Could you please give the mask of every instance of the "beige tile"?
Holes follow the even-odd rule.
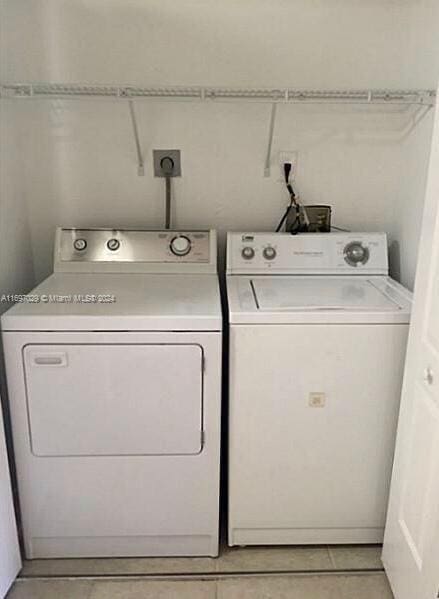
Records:
[[[329,549],[333,563],[334,568],[346,570],[353,569],[358,569],[358,570],[371,568],[378,569],[382,569],[381,555],[382,549],[382,545],[352,545],[354,546],[349,545],[345,546],[329,546]]]
[[[222,547],[220,558],[130,558],[108,559],[69,559],[35,560],[24,561],[22,576],[81,576],[131,574],[129,575],[190,574],[203,574],[235,572],[286,571],[301,571],[330,570],[332,566],[327,547],[256,547],[236,548]]]
[[[83,581],[45,581],[17,580],[8,594],[6,599],[90,599],[90,597],[94,583]]]
[[[293,547],[290,546],[286,547],[257,547],[223,548],[218,563],[218,572],[265,572],[286,571],[290,572],[299,571],[331,570],[332,566],[329,553],[326,547],[319,547],[299,546]]]
[[[144,580],[142,581],[109,581],[95,582],[91,595],[88,599],[216,599],[216,581],[152,581]]]
[[[239,577],[213,581],[153,581],[149,580],[137,581],[97,581],[93,582],[81,581],[17,581],[8,595],[6,599],[373,599],[392,599],[392,594],[384,573],[346,576],[326,575],[247,577]]]
[[[340,599],[393,599],[393,595],[386,577],[384,573],[377,574],[368,574],[356,576],[346,576],[340,581],[341,585],[342,594]]]
[[[131,575],[198,573],[215,573],[217,566],[217,559],[213,558],[119,558],[115,559],[104,558],[100,559],[61,559],[33,560],[25,561],[22,572],[22,576],[81,576],[130,574]]]
[[[218,590],[217,599],[341,599],[341,590],[339,577],[328,575],[311,576],[307,575],[303,576],[291,576],[267,577],[240,577],[218,581]]]

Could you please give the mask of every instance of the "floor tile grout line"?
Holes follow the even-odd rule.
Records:
[[[22,576],[17,578],[17,581],[27,582],[32,581],[134,581],[170,581],[217,580],[235,578],[268,577],[290,577],[335,576],[365,576],[384,573],[384,568],[361,568],[363,569],[299,570],[255,571],[239,571],[216,573],[186,573],[164,574],[122,574],[66,575],[32,576]]]

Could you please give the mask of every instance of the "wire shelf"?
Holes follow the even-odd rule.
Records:
[[[264,167],[264,175],[269,178],[272,160],[272,150],[278,104],[350,104],[373,105],[394,105],[417,106],[411,119],[410,131],[416,127],[436,103],[436,92],[432,90],[403,90],[381,89],[355,90],[301,90],[289,88],[249,88],[180,86],[164,87],[147,87],[131,85],[65,84],[61,83],[2,83],[0,87],[0,97],[18,99],[49,99],[107,98],[124,99],[128,103],[137,155],[139,177],[145,174],[145,163],[142,151],[134,101],[138,99],[186,101],[229,101],[258,102],[271,104],[266,155]]]
[[[0,85],[0,96],[8,98],[63,98],[67,99],[72,98],[106,97],[113,98],[139,98],[210,101],[219,100],[252,101],[298,103],[329,103],[396,104],[421,105],[431,106],[435,104],[436,92],[432,90],[401,90],[381,89],[359,90],[301,90],[289,88],[243,88],[221,87],[180,87],[176,86],[168,87],[147,87],[131,85],[124,86],[112,85],[74,84],[51,83],[5,83]]]

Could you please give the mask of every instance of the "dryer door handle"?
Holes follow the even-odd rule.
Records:
[[[33,358],[33,364],[37,366],[67,366],[67,356],[65,353],[57,354],[47,354],[35,355]]]

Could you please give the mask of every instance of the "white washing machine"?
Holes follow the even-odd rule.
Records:
[[[55,272],[24,299],[2,316],[2,325],[26,558],[94,556],[167,556],[218,555],[222,314],[216,268],[216,236],[214,231],[169,231],[70,229],[58,229],[55,246]]]
[[[385,233],[343,233],[297,235],[261,233],[249,234],[229,233],[227,254],[227,287],[230,318],[229,477],[229,545],[276,544],[376,543],[382,542],[411,306],[411,294],[388,276],[387,242]]]

